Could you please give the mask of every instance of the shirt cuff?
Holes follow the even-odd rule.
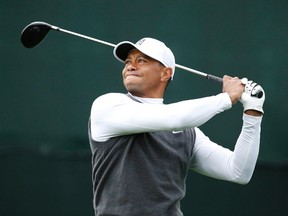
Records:
[[[243,118],[242,118],[244,122],[246,122],[252,124],[260,124],[262,121],[263,115],[259,116],[254,116],[243,113]]]

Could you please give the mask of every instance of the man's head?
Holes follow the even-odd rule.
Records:
[[[125,63],[125,66],[123,70],[123,80],[124,84],[128,91],[136,95],[144,97],[163,97],[164,92],[166,87],[169,82],[173,77],[175,69],[175,59],[173,54],[171,50],[163,43],[155,39],[149,38],[144,38],[140,40],[135,44],[127,41],[119,43],[114,49],[114,56],[120,61]]]

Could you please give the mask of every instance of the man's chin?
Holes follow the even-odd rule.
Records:
[[[124,85],[126,88],[130,86],[134,88],[134,87],[139,86],[139,78],[132,77],[129,77],[125,78],[124,82],[123,80]]]
[[[133,95],[138,95],[140,91],[139,86],[140,85],[134,85],[130,83],[129,84],[125,84],[125,86],[126,90],[132,94]]]

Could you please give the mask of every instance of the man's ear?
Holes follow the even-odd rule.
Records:
[[[164,68],[163,69],[163,70],[161,74],[161,80],[163,81],[167,81],[171,79],[172,77],[172,68],[166,67]]]

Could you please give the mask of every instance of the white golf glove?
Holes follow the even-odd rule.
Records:
[[[265,93],[262,87],[256,83],[250,80],[251,81],[247,81],[247,78],[243,78],[241,81],[245,86],[244,92],[242,94],[240,101],[243,105],[244,109],[244,113],[247,110],[256,110],[263,113],[264,115],[263,106],[265,99]]]

